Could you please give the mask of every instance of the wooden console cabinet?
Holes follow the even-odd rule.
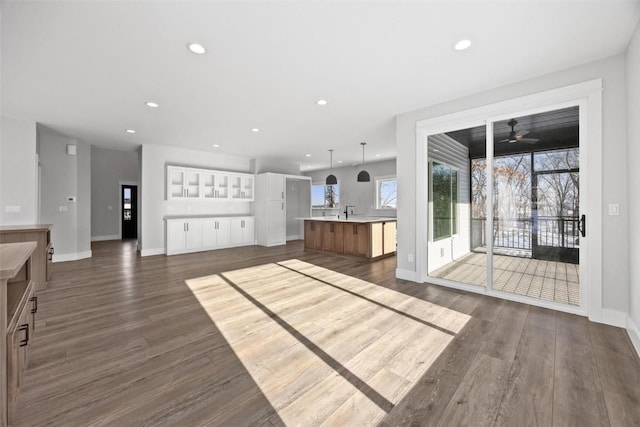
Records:
[[[30,334],[33,333],[35,314],[37,310],[37,298],[33,296],[35,286],[33,278],[33,256],[37,247],[37,242],[24,242],[20,243],[0,244],[0,331],[4,335],[0,341],[0,426],[4,427],[11,424],[16,405],[18,391],[21,384],[22,375],[27,365]]]
[[[33,225],[0,226],[0,244],[32,241],[37,243],[37,247],[33,255],[33,280],[37,289],[43,289],[46,285],[50,278],[51,274],[52,259],[54,250],[52,245],[51,236],[52,224],[36,224]]]

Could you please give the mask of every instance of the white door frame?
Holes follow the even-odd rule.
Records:
[[[588,316],[593,321],[602,321],[602,159],[602,79],[596,79],[581,83],[442,116],[416,122],[416,279],[423,284],[427,278],[427,200],[427,146],[428,136],[470,127],[487,126],[487,153],[493,153],[493,126],[488,126],[495,121],[571,106],[579,106],[580,122],[580,181],[588,191],[581,191],[581,213],[587,214],[587,239],[581,240],[580,257],[580,305],[577,307],[491,290],[492,268],[488,268],[488,288],[456,283],[448,280],[429,277],[429,282],[531,304]],[[488,242],[487,249],[488,262],[492,261],[492,242]],[[487,224],[489,230],[493,213],[489,209]],[[488,168],[492,168],[491,156],[487,156]],[[493,181],[492,174],[488,174],[490,189]]]

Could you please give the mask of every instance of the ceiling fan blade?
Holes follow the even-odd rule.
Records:
[[[509,141],[508,137],[507,139],[505,139],[497,141],[497,142],[502,143],[509,142]]]
[[[517,141],[522,142],[530,144],[534,144],[538,142],[539,140],[540,139],[530,138],[522,138]]]
[[[521,130],[516,133],[516,138],[518,138],[528,134],[530,132],[527,130]]]

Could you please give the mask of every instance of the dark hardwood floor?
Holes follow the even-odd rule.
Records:
[[[27,370],[18,403],[17,426],[136,425],[262,425],[441,425],[640,426],[640,363],[624,330],[590,322],[585,318],[432,285],[415,284],[395,278],[395,257],[375,262],[306,250],[300,241],[272,249],[254,246],[175,256],[138,257],[134,242],[94,242],[92,259],[55,264],[51,283],[39,295],[39,309]]]

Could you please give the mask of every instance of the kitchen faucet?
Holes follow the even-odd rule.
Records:
[[[346,205],[345,208],[344,215],[345,213],[345,219],[348,219],[348,216],[349,208],[354,208],[357,206]],[[352,210],[351,212],[353,216],[353,209]]]

